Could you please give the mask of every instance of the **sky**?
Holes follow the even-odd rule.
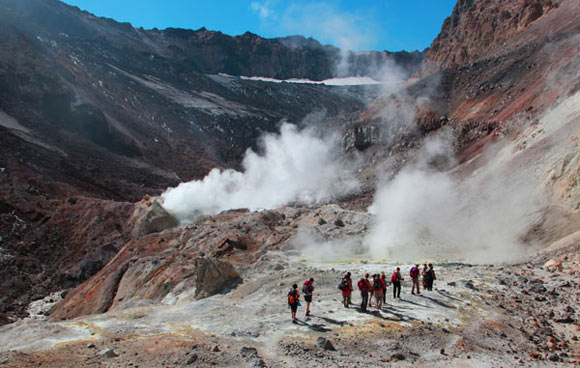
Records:
[[[169,27],[192,29],[206,28],[234,36],[242,34],[248,31],[267,38],[300,35],[312,37],[325,44],[331,44],[341,48],[358,51],[367,50],[409,51],[422,50],[429,46],[440,30],[444,19],[449,16],[457,0],[328,0],[324,1],[290,0],[76,0],[64,0],[64,2],[78,7],[96,15],[111,18],[121,22],[129,22],[135,27],[163,29]]]

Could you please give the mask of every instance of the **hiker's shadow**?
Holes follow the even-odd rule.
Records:
[[[369,314],[381,319],[390,321],[399,322],[408,321],[412,321],[417,320],[414,318],[399,312],[396,308],[389,306],[384,305],[380,310],[375,310],[371,311],[371,310],[362,311],[359,307],[358,312],[363,313]],[[388,313],[389,315],[386,316],[381,313],[381,311]]]
[[[412,300],[403,299],[399,299],[403,302],[407,303],[421,307],[426,308],[432,308],[432,307],[411,301]],[[420,297],[423,294],[419,294]]]
[[[349,325],[349,323],[345,321],[339,321],[331,318],[319,316],[321,317],[318,317],[328,323],[334,324],[340,326]]]
[[[311,324],[305,321],[297,320],[296,322],[298,325],[307,327],[312,330],[319,332],[328,332],[332,330],[327,328],[322,324]]]
[[[455,301],[462,302],[462,300],[452,296],[449,293],[445,292],[440,291],[442,290],[437,290],[437,293],[444,297],[448,298]]]
[[[421,297],[427,299],[432,302],[443,307],[452,309],[456,309],[456,307],[452,305],[447,304],[434,298],[426,296],[422,294],[421,293]]]

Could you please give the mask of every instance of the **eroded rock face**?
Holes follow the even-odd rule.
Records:
[[[451,16],[446,19],[438,36],[433,42],[426,55],[427,63],[442,68],[451,68],[479,61],[483,57],[488,57],[491,50],[495,50],[505,42],[529,28],[540,18],[545,17],[554,9],[559,7],[558,1],[542,0],[527,1],[513,0],[497,2],[466,0],[459,0],[456,5]]]
[[[51,319],[66,319],[88,314],[100,313],[120,308],[127,303],[140,300],[173,304],[181,298],[205,298],[226,290],[241,281],[235,266],[247,267],[253,264],[269,249],[277,249],[286,244],[297,229],[284,220],[284,214],[274,211],[268,211],[264,213],[252,213],[240,210],[227,212],[214,216],[200,217],[195,224],[173,227],[164,231],[147,234],[129,241],[114,259],[93,277],[67,295],[64,301],[51,310]]]

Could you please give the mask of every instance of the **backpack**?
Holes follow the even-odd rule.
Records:
[[[348,288],[348,284],[346,280],[344,279],[343,278],[338,286],[338,289],[342,291],[346,291]]]
[[[374,284],[373,286],[375,290],[383,289],[382,288],[383,286],[381,281],[380,278],[375,278],[374,280]]]
[[[288,294],[288,303],[289,305],[293,305],[296,304],[296,292],[293,290],[291,290]]]
[[[392,282],[397,282],[398,280],[398,276],[396,272],[392,274],[391,279]]]
[[[306,280],[303,285],[303,286],[302,290],[305,295],[309,295],[313,290],[312,283],[311,285],[310,280]]]
[[[412,267],[410,271],[410,277],[415,278],[413,277],[417,277],[419,275],[419,271],[417,267]]]

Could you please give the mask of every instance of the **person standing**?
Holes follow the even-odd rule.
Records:
[[[347,276],[349,288],[348,298],[347,302],[348,302],[347,308],[348,306],[348,305],[352,304],[351,296],[352,296],[353,287],[352,283],[351,274],[350,272],[347,272],[346,276]]]
[[[428,270],[426,272],[427,276],[428,274],[427,281],[427,290],[432,291],[434,280],[436,280],[436,277],[434,269],[432,264],[429,264]]]
[[[361,307],[361,311],[366,313],[369,297],[370,283],[369,278],[369,274],[367,273],[364,277],[360,279],[358,283],[358,287],[361,293],[361,300],[362,298]]]
[[[417,294],[420,294],[419,283],[419,275],[420,273],[418,264],[417,264],[411,268],[410,272],[410,276],[412,280],[412,294],[415,294],[415,289],[417,290]]]
[[[422,274],[421,272],[423,288],[425,291],[427,287],[426,273],[427,269],[428,269],[427,264],[425,264],[423,265]]]
[[[292,320],[293,323],[297,323],[297,321],[296,314],[299,303],[299,299],[300,295],[299,293],[297,284],[293,284],[292,288],[289,290],[287,295],[288,299],[288,304],[291,310]]]
[[[312,299],[314,288],[314,280],[315,279],[311,278],[310,279],[305,281],[302,289],[306,303],[306,316],[310,316],[310,305],[312,301]]]
[[[369,304],[368,302],[369,307],[372,307],[372,301],[374,297],[374,280],[376,275],[374,274],[373,274],[370,279],[369,286],[370,284],[369,291]]]
[[[395,272],[392,274],[391,279],[393,286],[393,298],[400,298],[401,286],[401,281],[403,281],[403,279],[400,273],[400,269],[401,268],[397,267]]]
[[[352,282],[350,279],[350,273],[349,273],[344,276],[339,285],[339,288],[341,291],[342,296],[343,300],[343,304],[345,308],[349,308],[348,307],[350,303],[352,290],[353,290],[352,286]]]
[[[376,304],[376,308],[380,310],[382,307],[383,300],[384,286],[379,274],[376,274],[374,280],[374,292]]]
[[[385,273],[382,273],[381,276],[381,280],[384,286],[383,295],[383,304],[387,303],[386,302],[386,298],[388,282],[387,283]]]

